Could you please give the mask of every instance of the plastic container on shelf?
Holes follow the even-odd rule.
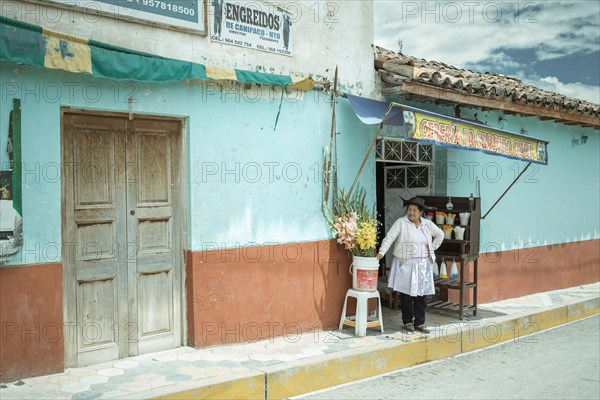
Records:
[[[444,234],[444,239],[451,239],[452,229],[453,231],[453,226],[451,225],[443,225],[442,230]]]
[[[447,271],[446,264],[444,260],[443,259],[440,265],[440,272],[439,277],[442,279],[447,279],[448,277]]]
[[[464,240],[464,236],[465,228],[460,226],[456,226],[455,228],[454,226],[454,233],[455,239],[460,240]]]
[[[458,270],[457,265],[455,260],[453,260],[451,267],[450,278],[453,279],[458,279]]]
[[[446,216],[446,213],[444,212],[436,212],[435,214],[435,218],[436,224],[441,225],[439,224],[444,224]]]

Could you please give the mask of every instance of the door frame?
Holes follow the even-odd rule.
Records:
[[[417,155],[414,160],[404,159],[402,144],[404,142],[415,143],[405,140],[403,137],[383,135],[377,140],[375,163],[376,161],[375,174],[378,215],[383,228],[379,234],[378,240],[382,241],[387,232],[385,223],[386,219],[385,210],[387,206],[386,202],[387,176],[387,168],[419,166],[426,166],[429,170],[429,187],[430,195],[435,193],[436,154],[434,145],[431,145],[431,161],[420,161]],[[390,142],[394,143],[401,146],[397,152],[393,153],[391,157],[386,157],[388,153],[386,148]],[[391,252],[386,255],[385,262],[389,269],[391,265],[392,257]],[[420,146],[417,142],[416,147]]]
[[[124,118],[130,120],[138,116],[145,119],[176,122],[180,123],[179,161],[180,181],[178,197],[178,201],[181,207],[180,215],[181,221],[180,243],[181,259],[181,265],[177,267],[181,278],[179,284],[179,316],[181,325],[179,329],[180,335],[180,347],[187,345],[188,329],[187,319],[186,266],[187,259],[186,252],[189,237],[189,211],[188,156],[187,149],[189,118],[185,116],[177,117],[154,114],[107,111],[95,109],[64,106],[60,108],[60,155],[61,175],[63,179],[65,174],[64,155],[64,114],[73,114]],[[67,274],[65,272],[65,263],[67,248],[63,245],[61,249],[61,257],[63,276],[63,321],[64,367],[78,367],[76,345],[72,343],[77,340],[76,332],[72,328],[73,321],[68,321],[68,316],[71,311],[67,300],[68,296]],[[61,178],[61,243],[65,244],[65,234],[67,226],[66,215],[66,206],[65,181]]]

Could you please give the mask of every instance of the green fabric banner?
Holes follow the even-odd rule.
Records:
[[[92,70],[92,76],[101,77],[118,80],[131,80],[147,82],[162,82],[179,81],[187,79],[208,79],[204,65],[184,61],[168,59],[155,56],[132,52],[126,52],[114,47],[93,45],[99,43],[94,41],[90,41]]]
[[[0,16],[0,59],[10,61],[14,63],[32,65],[40,67],[44,67],[45,44],[42,34],[42,29],[33,25],[23,23]]]
[[[295,81],[289,76],[206,66],[202,64],[168,58],[124,48],[101,42],[76,37],[44,29],[38,26],[0,16],[0,60],[15,63],[62,70],[116,80],[129,80],[143,82],[172,82],[192,79],[207,80],[230,80],[245,83],[251,83],[293,87],[302,90],[310,90],[314,83],[311,78]]]

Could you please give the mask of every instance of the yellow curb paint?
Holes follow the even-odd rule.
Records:
[[[462,351],[463,353],[487,347],[499,343],[515,339],[523,329],[521,326],[521,318],[495,322],[490,321],[481,325],[468,326],[463,330],[462,341]]]
[[[425,343],[426,347],[426,361],[431,361],[456,355],[462,353],[462,345],[461,341],[462,331],[454,329],[442,332],[445,334],[439,336],[435,336],[432,338],[428,338]]]
[[[562,306],[555,309],[540,312],[510,319],[503,321],[490,321],[482,326],[478,326],[474,328],[469,328],[467,334],[463,335],[462,350],[464,352],[472,351],[510,340],[518,340],[527,335],[534,333],[559,325],[567,323],[567,306]]]
[[[600,313],[600,298],[594,298],[585,301],[574,304],[567,305],[567,315],[569,321],[573,321],[591,316]]]
[[[301,364],[286,368],[267,372],[267,399],[280,399],[366,378],[425,362],[426,358],[426,344],[422,341],[417,342],[399,343],[373,351],[368,350],[358,354],[332,358],[325,361]]]
[[[264,374],[257,374],[257,375],[226,381],[214,383],[208,385],[167,394],[150,398],[155,399],[166,400],[170,399],[185,400],[197,399],[218,400],[226,399],[231,400],[255,400],[263,400],[265,391]]]
[[[524,319],[535,328],[536,332],[540,331],[559,325],[564,324],[568,322],[567,313],[567,306],[562,306],[558,308],[540,312],[532,314],[525,318]]]

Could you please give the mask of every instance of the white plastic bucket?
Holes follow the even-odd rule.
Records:
[[[378,281],[379,260],[375,257],[363,257],[353,256],[353,262],[351,266],[353,289],[359,291],[377,291]]]
[[[454,228],[454,231],[455,239],[460,240],[464,240],[464,238],[465,228],[457,226],[457,227]]]

